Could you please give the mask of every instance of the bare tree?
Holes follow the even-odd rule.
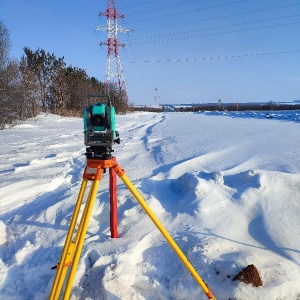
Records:
[[[0,128],[2,129],[5,125],[11,121],[10,113],[11,109],[10,104],[9,89],[11,82],[10,71],[12,70],[8,68],[9,62],[9,55],[8,57],[10,46],[9,31],[4,25],[2,21],[0,21],[0,104],[1,108],[0,121]]]
[[[38,112],[38,103],[37,86],[30,70],[24,63],[24,61],[20,63],[17,61],[9,58],[9,51],[10,45],[9,32],[0,20],[0,104],[1,108],[0,121],[0,129],[2,129],[8,124],[14,124],[19,120],[23,120],[27,118],[36,116]]]
[[[0,21],[0,71],[2,68],[2,70],[6,67],[9,60],[10,41],[9,32],[1,20]]]

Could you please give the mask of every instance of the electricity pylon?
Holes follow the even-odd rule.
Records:
[[[108,37],[106,41],[100,43],[100,46],[104,45],[108,45],[108,51],[106,64],[105,77],[104,81],[105,85],[106,93],[109,94],[109,88],[111,84],[117,85],[122,96],[123,95],[127,95],[124,77],[119,54],[119,46],[123,47],[126,45],[118,42],[118,32],[124,33],[128,33],[131,31],[121,26],[117,23],[118,18],[124,18],[125,16],[118,13],[114,0],[108,0],[108,4],[107,8],[105,12],[100,12],[99,16],[107,16],[107,25],[96,26],[95,31],[107,31]]]

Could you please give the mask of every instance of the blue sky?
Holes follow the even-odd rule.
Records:
[[[120,25],[132,30],[129,34],[119,34],[119,41],[127,45],[119,50],[126,84],[130,101],[139,104],[155,105],[159,103],[194,103],[217,102],[219,98],[224,102],[246,102],[291,101],[300,99],[300,0],[294,0],[174,0],[158,1],[143,0],[115,1],[119,12],[127,17],[118,20]],[[107,52],[106,46],[100,48],[99,43],[107,39],[107,32],[94,32],[94,27],[106,24],[106,17],[98,18],[98,13],[106,9],[108,1],[84,0],[48,0],[0,0],[0,18],[9,29],[11,40],[11,57],[18,59],[23,55],[23,47],[27,46],[34,50],[41,48],[54,54],[58,57],[64,56],[67,64],[84,68],[89,76],[94,76],[103,82]]]

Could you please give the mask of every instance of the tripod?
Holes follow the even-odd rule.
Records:
[[[59,299],[65,280],[69,266],[71,268],[65,283],[63,299],[68,300],[71,293],[72,286],[83,246],[86,233],[99,186],[102,176],[106,169],[114,171],[121,179],[157,227],[173,249],[193,276],[204,292],[209,299],[215,299],[215,297],[190,263],[186,257],[156,216],[138,191],[129,179],[123,170],[116,161],[115,157],[105,157],[105,159],[93,158],[87,155],[87,163],[83,175],[83,179],[69,228],[60,261],[53,269],[57,269],[49,300],[55,300]],[[91,186],[74,240],[72,240],[79,214],[80,207],[87,187],[88,181],[92,182]]]

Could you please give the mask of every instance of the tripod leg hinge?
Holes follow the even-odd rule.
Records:
[[[116,164],[113,168],[115,172],[116,172],[119,177],[123,176],[125,174],[125,170],[120,167],[121,166],[117,164],[117,166]]]

